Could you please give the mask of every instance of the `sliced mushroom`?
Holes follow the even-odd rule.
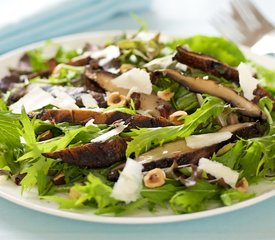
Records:
[[[166,69],[161,72],[167,76],[176,81],[182,85],[188,88],[192,91],[200,93],[206,93],[211,95],[219,97],[230,103],[235,107],[237,107],[239,112],[245,116],[263,118],[261,119],[266,119],[265,115],[257,105],[249,101],[243,97],[237,94],[236,92],[229,88],[217,83],[212,80],[205,80],[200,78],[196,78],[182,75],[181,73],[175,70],[171,69]]]
[[[82,167],[101,168],[108,167],[117,162],[126,160],[125,153],[127,145],[125,138],[117,138],[115,139],[108,140],[104,142],[96,142],[85,144],[79,146],[53,152],[49,153],[44,153],[43,155],[49,158],[58,159],[62,159],[64,162]]]
[[[92,110],[82,109],[47,109],[49,110],[44,110],[39,114],[35,117],[44,121],[48,120],[54,123],[66,122],[73,123],[82,124],[86,124],[89,120],[94,119],[94,124],[106,124],[110,125],[116,121],[121,120],[125,121],[125,124],[128,125],[128,128],[147,127],[162,127],[169,126],[173,125],[173,123],[164,118],[160,117],[154,117],[139,115],[140,114],[133,115],[126,113],[118,111],[102,112]]]
[[[185,64],[193,68],[199,69],[205,72],[213,75],[218,77],[222,77],[224,78],[232,81],[239,85],[239,74],[237,70],[207,55],[194,52],[188,50],[180,46],[178,47],[177,48],[177,52],[174,58],[176,60],[181,63]]]
[[[118,76],[116,75],[102,70],[92,71],[88,68],[85,73],[85,74],[91,81],[95,81],[99,86],[107,91],[112,92],[119,92],[119,94],[126,96],[128,95],[129,90],[122,88],[120,88],[114,85],[111,80],[112,80]],[[162,104],[168,103],[159,98],[154,94],[149,95],[141,93],[140,96],[140,110],[147,111],[153,116],[160,116],[160,112],[157,109],[158,106]]]
[[[228,143],[233,141],[240,137],[245,139],[261,135],[261,132],[259,127],[259,123],[254,122],[250,122],[246,123],[238,124],[223,128],[219,131],[229,131],[233,133],[231,139],[225,141],[211,146],[205,147],[198,149],[193,149],[187,146],[185,139],[164,144],[145,153],[137,157],[136,160],[143,164],[143,171],[148,171],[155,168],[169,168],[175,161],[178,166],[189,164],[197,164],[198,160],[202,157],[208,158],[212,156],[212,154],[222,147]],[[107,177],[110,181],[116,181],[119,176],[119,172],[123,169],[124,165],[121,164],[110,171]]]

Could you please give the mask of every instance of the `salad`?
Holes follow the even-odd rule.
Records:
[[[127,215],[146,210],[153,213],[164,208],[175,214],[185,214],[233,204],[254,197],[251,187],[262,181],[273,181],[275,174],[275,109],[274,105],[275,85],[275,72],[247,59],[235,44],[223,38],[198,35],[187,38],[179,38],[162,41],[160,33],[149,33],[141,30],[133,34],[122,34],[99,45],[88,43],[75,49],[48,40],[43,46],[25,52],[19,60],[17,66],[9,69],[9,73],[0,80],[0,150],[0,174],[21,187],[22,194],[35,187],[41,201],[49,200],[57,202],[62,209],[86,209],[102,215]]]

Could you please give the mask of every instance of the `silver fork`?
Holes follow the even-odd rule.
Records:
[[[250,0],[233,0],[230,2],[231,8],[231,12],[219,12],[212,20],[214,27],[226,37],[238,43],[242,44],[246,46],[251,47],[252,51],[259,54],[264,54],[275,53],[275,34],[271,31],[275,32],[275,28],[263,15]]]

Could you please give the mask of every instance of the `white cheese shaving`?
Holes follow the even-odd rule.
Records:
[[[112,137],[117,135],[121,133],[128,125],[124,125],[124,122],[120,122],[122,123],[120,124],[115,128],[95,138],[90,141],[91,142],[102,142],[106,141]]]
[[[151,32],[146,32],[142,31],[140,32],[137,34],[135,34],[137,35],[133,38],[137,40],[146,41],[144,42],[152,40],[156,35],[155,33]]]
[[[237,68],[237,69],[239,73],[239,78],[240,86],[246,99],[251,100],[254,98],[253,91],[257,88],[257,84],[260,82],[255,78],[253,76],[253,72],[252,72],[250,67],[246,64],[241,62]]]
[[[81,94],[81,97],[80,95],[83,104],[85,108],[97,108],[98,106],[97,102],[93,97],[91,94]]]
[[[91,54],[90,56],[94,59],[100,59],[99,61],[99,65],[102,66],[104,65],[113,59],[119,57],[120,55],[120,51],[118,47],[113,45],[111,45],[103,49],[97,51],[91,52]]]
[[[185,72],[187,69],[188,68],[187,65],[180,63],[176,63],[175,68],[181,71]]]
[[[194,149],[199,148],[210,146],[227,140],[231,138],[232,137],[232,133],[230,132],[215,132],[217,133],[212,133],[196,135],[193,135],[185,138],[187,146]]]
[[[35,86],[35,87],[30,88],[28,93],[13,104],[9,107],[12,112],[15,113],[21,113],[22,107],[24,107],[27,113],[40,109],[48,105],[53,105],[59,108],[64,109],[76,109],[80,108],[75,104],[76,101],[71,96],[66,93],[62,91],[54,91],[53,94],[55,97],[53,96],[49,93],[45,91],[40,87],[39,86]]]
[[[49,93],[45,91],[39,87],[35,86],[37,87],[32,88],[26,95],[21,98],[16,102],[9,106],[9,109],[14,113],[21,113],[22,107],[24,107],[27,113],[28,113],[35,110],[40,109],[50,104],[54,101],[54,97]]]
[[[87,126],[96,126],[94,123],[95,119],[91,119],[84,125]]]
[[[134,91],[138,93],[142,93],[150,95],[152,91],[152,84],[150,80],[150,75],[144,70],[138,68],[134,68],[122,74],[116,78],[112,80],[112,83],[118,87],[120,87],[126,89],[133,89],[134,87]]]
[[[167,55],[169,56],[160,57],[162,58],[157,58],[145,64],[144,67],[145,67],[149,70],[152,71],[156,70],[165,69],[172,65],[174,63],[173,59],[172,59],[174,55]]]
[[[76,100],[71,97],[71,96],[64,92],[61,91],[57,92],[56,90],[55,94],[56,96],[51,103],[53,105],[61,109],[78,109],[79,107],[75,104]]]
[[[115,184],[112,191],[111,196],[112,197],[118,200],[124,201],[126,203],[130,203],[131,201],[135,201],[139,198],[141,189],[142,189],[142,181],[143,177],[142,172],[142,168],[143,168],[142,164],[130,158],[128,158],[126,162],[126,164],[122,172],[121,172],[118,180]]]
[[[199,161],[198,165],[198,169],[200,170],[204,170],[207,173],[213,176],[218,179],[223,178],[224,182],[231,186],[233,188],[235,188],[237,182],[239,177],[239,173],[224,165],[218,162],[210,160],[206,158],[201,158]]]

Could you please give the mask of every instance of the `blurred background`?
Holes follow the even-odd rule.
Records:
[[[0,13],[0,54],[26,44],[54,37],[80,32],[110,30],[117,30],[138,29],[138,23],[131,17],[131,13],[136,13],[143,20],[147,22],[150,30],[154,30],[183,35],[203,34],[212,35],[220,35],[211,23],[217,12],[229,9],[229,0],[156,0],[52,0],[0,0],[1,4]],[[273,12],[275,8],[275,0],[256,0],[252,2],[264,13],[272,23],[275,23],[275,15]]]

